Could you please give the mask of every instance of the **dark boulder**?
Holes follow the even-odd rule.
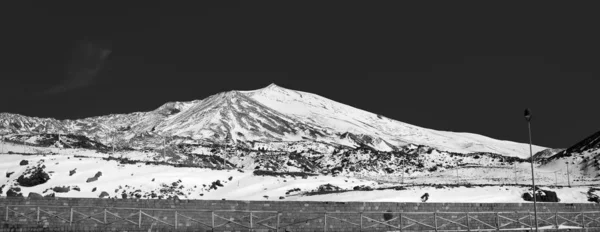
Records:
[[[28,165],[30,163],[26,160],[22,160],[22,162],[21,160],[19,164],[22,166]]]
[[[13,174],[15,173],[13,172],[7,172],[6,174],[6,178],[8,178]]]
[[[99,198],[102,198],[109,197],[109,194],[106,192],[104,191],[103,190],[99,196]]]
[[[59,186],[52,188],[53,191],[59,193],[66,193],[70,191],[70,187],[68,186]]]
[[[43,198],[54,198],[55,197],[55,193],[51,193],[43,196],[45,197]]]
[[[92,190],[92,192],[95,192],[97,189],[95,186]]]
[[[536,187],[536,193],[535,193],[537,202],[560,202],[560,200],[557,195],[556,192],[545,190],[540,189]],[[533,201],[533,197],[531,192],[527,192],[522,195],[522,199],[526,201]]]
[[[76,173],[76,169],[71,170],[69,172],[69,176],[71,176]]]
[[[46,183],[50,178],[48,174],[45,172],[43,168],[44,166],[41,167],[37,166],[39,167],[28,168],[22,175],[18,177],[17,181],[21,186],[28,187],[36,186],[42,184]]]
[[[20,193],[21,189],[17,187],[12,187],[14,188],[10,188],[7,192],[7,197],[23,197],[22,193],[21,192]]]
[[[426,202],[428,200],[429,196],[428,192],[427,194],[426,192],[425,194],[421,196],[421,200],[422,202]]]
[[[44,197],[40,194],[34,192],[30,192],[27,197],[27,198],[34,199],[40,199]]]
[[[88,183],[93,182],[98,180],[98,178],[96,177],[90,177],[92,178],[88,178],[86,181],[86,183]]]

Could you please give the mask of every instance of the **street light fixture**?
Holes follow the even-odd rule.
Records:
[[[532,150],[532,146],[531,125],[531,120],[532,116],[530,111],[529,109],[525,109],[524,115],[526,120],[528,124],[529,137],[530,147],[530,155],[531,161],[530,159],[531,164],[532,178],[533,193],[534,207],[534,215],[535,231],[538,231],[537,213],[537,209],[536,204],[537,203],[536,196],[535,178],[534,173],[534,159]]]

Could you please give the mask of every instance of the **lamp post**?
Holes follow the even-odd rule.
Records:
[[[532,116],[530,110],[526,109],[524,113],[525,118],[528,124],[529,137],[530,147],[530,156],[531,160],[529,161],[531,162],[532,180],[533,198],[534,202],[534,216],[535,230],[538,231],[537,213],[537,209],[536,202],[537,204],[536,195],[535,179],[534,172],[534,159],[532,150],[532,146],[531,125],[531,120]]]
[[[570,179],[569,166],[569,162],[567,162],[569,161],[565,162],[567,166],[567,174],[568,186],[571,187],[570,183]]]

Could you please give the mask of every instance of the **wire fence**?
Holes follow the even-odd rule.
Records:
[[[90,231],[200,231],[350,231],[530,231],[535,228],[533,212],[527,211],[503,212],[396,212],[336,211],[310,212],[222,210],[165,209],[143,208],[108,208],[88,206],[6,205],[2,207],[0,232],[9,231]],[[538,230],[573,230],[600,231],[600,211],[558,212],[537,212]]]

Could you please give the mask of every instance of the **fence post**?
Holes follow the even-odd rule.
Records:
[[[402,213],[399,213],[399,228],[400,232],[402,232],[403,228],[402,230]]]
[[[362,232],[363,228],[363,214],[361,211],[360,216],[360,231]]]
[[[105,207],[104,209],[104,216],[103,214],[104,218],[103,216],[104,222],[104,224],[107,224],[107,211]]]
[[[178,227],[178,213],[179,212],[175,211],[175,216],[174,214],[175,218],[174,217],[175,220],[175,229],[179,228]]]
[[[496,217],[497,231],[500,231],[500,219],[499,214],[497,211],[495,215]]]
[[[250,211],[250,219],[249,217],[250,225],[250,231],[253,231],[253,213],[254,212]]]
[[[470,231],[470,217],[468,212],[466,212],[467,226],[467,231]]]
[[[40,221],[40,208],[38,205],[37,210],[37,223],[41,222]]]
[[[141,208],[138,213],[138,227],[141,228],[142,217],[142,213]]]
[[[558,207],[557,210],[555,213],[555,221],[557,232],[559,230],[558,217]]]
[[[582,217],[582,228],[585,228],[585,222],[584,211],[583,210],[581,211]]]
[[[9,216],[9,207],[7,204],[6,208],[6,212],[5,217],[6,222],[8,222]]]
[[[69,226],[71,227],[72,226],[73,218],[73,209],[74,208],[70,207],[70,213]]]
[[[211,211],[211,222],[212,220],[211,225],[211,227],[214,232],[215,227],[214,212],[215,211]]]
[[[528,217],[529,215],[528,219],[529,217],[530,230],[533,230],[533,225],[532,216],[530,211],[528,211]]]
[[[432,214],[434,215],[434,219],[435,231],[437,232],[438,230],[437,215],[437,213],[435,212]]]
[[[327,230],[327,212],[325,212],[324,215],[324,227],[323,231],[326,232]]]
[[[280,224],[280,213],[278,210],[277,215],[277,221],[276,228],[276,232],[279,232]]]

